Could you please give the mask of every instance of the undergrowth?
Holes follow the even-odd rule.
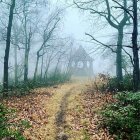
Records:
[[[55,85],[63,83],[69,81],[71,77],[70,74],[62,73],[59,72],[55,73],[51,73],[47,78],[43,78],[39,75],[35,78],[37,79],[31,78],[27,80],[29,81],[25,82],[23,80],[19,81],[18,82],[15,86],[15,84],[14,79],[9,79],[9,87],[8,96],[19,96],[29,94],[32,89],[42,87],[46,87]],[[1,93],[0,95],[2,98],[3,93],[2,89],[2,85],[0,88]]]
[[[14,113],[15,111],[11,109],[6,108],[3,104],[0,104],[0,138],[1,140],[4,139],[20,140],[25,140],[25,139],[21,132],[20,131],[19,127],[22,127],[24,129],[29,127],[28,122],[27,122],[23,120],[19,123],[18,124],[16,123],[10,123],[10,121],[9,121]]]
[[[132,91],[133,89],[133,80],[132,75],[128,74],[123,76],[123,80],[120,82],[119,83],[117,77],[111,77],[108,75],[103,74],[99,74],[95,80],[94,83],[94,89],[95,89],[101,92],[115,92],[128,91]]]
[[[102,112],[103,118],[104,118],[103,125],[108,129],[111,134],[115,134],[116,136],[115,138],[118,140],[140,140],[140,93],[134,93],[128,92],[126,93],[120,93],[115,96],[116,102],[110,104],[106,106]]]

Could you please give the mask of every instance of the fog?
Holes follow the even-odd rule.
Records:
[[[37,67],[37,71],[38,75],[41,71],[44,73],[49,62],[47,62],[51,55],[54,57],[50,63],[48,72],[54,70],[58,60],[61,53],[65,52],[61,58],[58,64],[59,69],[63,71],[68,67],[70,56],[73,56],[79,47],[82,46],[86,52],[93,60],[93,72],[92,76],[95,76],[99,73],[103,73],[112,75],[116,74],[115,66],[116,64],[115,59],[116,55],[99,43],[95,41],[89,36],[85,34],[90,34],[96,39],[105,44],[112,44],[112,42],[116,44],[117,30],[111,27],[104,18],[100,18],[96,16],[91,16],[90,11],[84,11],[78,8],[72,1],[60,0],[56,0],[50,1],[40,0],[40,2],[30,1],[27,9],[30,13],[22,13],[22,9],[20,9],[20,5],[23,9],[22,1],[17,4],[17,16],[15,13],[14,17],[12,33],[12,39],[10,52],[9,69],[10,76],[14,78],[15,52],[15,45],[17,49],[17,64],[20,68],[21,77],[23,78],[25,49],[24,47],[26,38],[25,35],[27,32],[27,41],[28,39],[28,32],[31,33],[30,44],[29,60],[28,73],[29,77],[33,77],[35,72],[35,68],[37,59],[37,51],[39,50],[39,53],[43,53],[43,57],[39,54],[39,63]],[[5,46],[6,32],[6,27],[8,23],[8,16],[3,16],[8,14],[9,9],[5,4],[1,4],[2,9],[0,25],[1,27],[1,54],[0,64],[1,68],[0,73],[1,73],[0,78],[2,82],[3,76],[3,62]],[[43,37],[46,33],[49,37],[49,33],[55,24],[58,19],[58,23],[59,22],[50,38],[44,44],[52,47],[47,47],[46,51],[42,47],[40,51],[39,49],[42,45],[43,41]],[[27,14],[27,28],[25,31],[24,14]],[[18,44],[15,44],[15,31],[18,37]],[[105,7],[103,6],[98,8],[101,9]],[[48,26],[46,30],[45,31],[45,26]],[[54,15],[54,19],[50,19],[53,17]],[[58,52],[54,51],[58,50]]]

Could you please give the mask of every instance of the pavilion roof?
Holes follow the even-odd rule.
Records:
[[[76,51],[72,57],[73,60],[78,61],[93,61],[93,60],[81,45]]]

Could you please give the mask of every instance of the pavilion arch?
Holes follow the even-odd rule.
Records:
[[[75,75],[81,76],[85,76],[92,75],[93,73],[93,60],[87,53],[84,49],[84,48],[80,46],[77,50],[72,57],[71,62],[71,66],[70,64],[72,74]]]

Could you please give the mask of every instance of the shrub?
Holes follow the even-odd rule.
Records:
[[[102,78],[99,77],[97,82],[97,80],[95,81],[97,89],[102,92],[107,92],[105,91],[109,92],[113,92],[124,91],[132,91],[133,89],[133,84],[132,75],[131,75],[127,74],[129,75],[124,75],[123,80],[123,81],[119,83],[117,77],[111,77],[107,75],[104,75],[104,78],[100,77]]]
[[[115,96],[116,102],[109,105],[105,107],[102,113],[104,119],[103,120],[103,124],[107,127],[110,132],[110,133],[115,134],[117,135],[117,139],[122,139],[135,140],[139,140],[140,138],[140,93],[119,93],[119,94]]]
[[[48,82],[54,84],[56,84],[63,83],[70,80],[70,75],[68,74],[58,72],[56,73],[51,73],[47,79]]]
[[[13,112],[13,111],[8,109],[2,104],[0,104],[0,139],[7,138],[12,138],[16,140],[25,140],[25,139],[22,135],[18,130],[15,130],[11,129],[11,126],[15,126],[15,124],[13,124],[9,123],[9,121],[10,117]]]
[[[123,79],[123,90],[126,91],[132,91],[133,89],[133,75],[128,74],[124,76]]]
[[[62,73],[58,71],[56,72],[58,73],[50,73],[52,74],[48,75],[48,78],[44,79],[45,78],[41,78],[41,77],[39,74],[36,78],[36,80],[33,78],[27,79],[29,80],[25,83],[24,81],[19,81],[17,85],[16,86],[13,79],[9,79],[9,93],[8,91],[9,96],[17,95],[15,96],[25,95],[30,92],[30,90],[35,88],[49,86],[56,84],[65,83],[63,82],[69,81],[71,76],[69,75],[71,74]],[[1,95],[2,97],[2,94]]]
[[[121,83],[119,83],[117,78],[116,77],[110,78],[107,84],[108,91],[112,91],[110,92],[115,91],[132,91],[133,90],[133,86],[132,75],[124,75],[123,80]]]
[[[71,77],[70,74],[65,73],[61,73],[60,71],[55,72],[57,73],[51,72],[53,73],[48,74],[48,76],[44,78],[40,78],[42,77],[39,75],[37,76],[36,81],[33,80],[34,87],[50,86],[53,85],[63,83],[70,80]]]

